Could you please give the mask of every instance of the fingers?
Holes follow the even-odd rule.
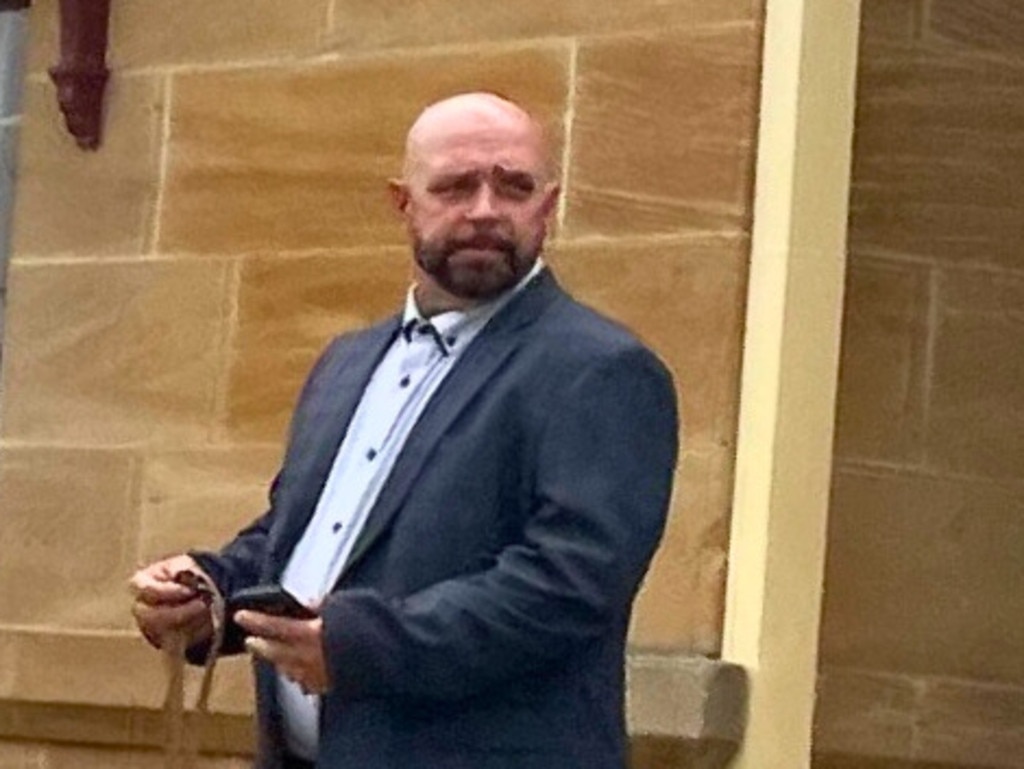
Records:
[[[212,626],[207,605],[196,597],[186,602],[174,605],[163,604],[153,605],[138,600],[133,604],[132,613],[141,632],[150,643],[158,648],[162,648],[168,635],[173,632],[184,632],[193,642],[212,632]]]
[[[255,656],[273,665],[284,677],[298,685],[305,694],[323,694],[327,691],[326,678],[318,667],[298,650],[285,643],[269,639],[250,636],[245,641],[245,649]]]
[[[135,599],[149,605],[173,604],[186,602],[196,594],[192,588],[174,582],[175,575],[182,571],[189,570],[201,573],[201,569],[192,558],[186,555],[180,555],[156,562],[136,571],[129,581],[129,589]]]
[[[303,633],[304,626],[308,625],[310,621],[285,618],[248,610],[238,611],[234,616],[234,621],[251,635],[266,638],[281,640],[293,640]]]
[[[246,649],[255,656],[273,665],[282,675],[298,684],[307,693],[324,693],[329,686],[322,646],[322,623],[321,619],[307,620],[286,619],[251,611],[240,611],[235,616],[235,621],[250,634],[245,641]]]

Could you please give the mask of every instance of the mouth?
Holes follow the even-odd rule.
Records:
[[[455,244],[455,250],[464,251],[483,251],[508,252],[512,247],[509,242],[499,238],[483,237],[479,237],[464,241]]]

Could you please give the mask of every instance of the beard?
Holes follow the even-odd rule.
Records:
[[[511,239],[495,233],[483,233],[464,238],[449,238],[432,244],[417,235],[414,239],[413,248],[415,262],[447,293],[461,299],[479,302],[494,299],[514,287],[532,268],[540,252],[540,244],[518,244]]]

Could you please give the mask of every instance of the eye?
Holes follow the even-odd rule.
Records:
[[[471,197],[475,192],[479,184],[478,178],[470,173],[462,175],[443,177],[428,185],[427,189],[429,193],[445,199],[456,200]]]
[[[537,183],[533,176],[525,172],[509,171],[498,168],[495,173],[496,181],[496,191],[501,195],[512,200],[522,201],[531,197],[537,188]]]

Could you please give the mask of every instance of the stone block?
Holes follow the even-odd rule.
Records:
[[[158,710],[162,707],[167,681],[166,667],[161,653],[148,646],[135,631],[112,633],[82,633],[59,631],[52,627],[38,630],[0,628],[0,660],[11,664],[0,677],[0,701],[58,705],[63,707],[126,708]],[[251,671],[247,656],[240,656],[219,661],[210,706],[213,713],[228,715],[249,715],[253,707]],[[60,724],[62,718],[78,719],[73,709],[57,711],[49,727],[49,736],[92,743],[88,728],[78,723]],[[186,706],[191,708],[198,695],[201,673],[198,668],[188,668],[186,680]],[[129,621],[130,597],[126,588],[128,570],[111,594],[119,603],[121,615]],[[105,716],[97,710],[94,714],[103,720]],[[0,729],[0,738],[8,733]],[[99,742],[110,742],[109,736]],[[81,598],[81,590],[73,591]]]
[[[325,30],[329,0],[289,0],[286,4],[275,0],[217,0],[216,4],[202,0],[133,0],[112,3],[107,64],[117,72],[143,67],[174,66],[288,58],[316,51]],[[28,58],[30,71],[41,72],[56,63],[59,53],[58,0],[34,0],[31,12],[31,30]]]
[[[329,340],[343,332],[365,327],[402,309],[411,274],[411,257],[405,248],[398,248],[299,258],[256,257],[245,260],[242,272],[234,361],[230,381],[226,428],[233,440],[260,440],[282,442],[294,401],[314,361]]]
[[[730,450],[687,451],[683,454],[677,470],[672,509],[663,539],[639,594],[634,611],[630,639],[631,646],[636,649],[655,650],[681,649],[691,653],[715,655],[720,652],[727,562],[733,462],[732,451]]]
[[[1024,278],[1015,275],[980,272],[943,274],[940,286],[937,335],[931,389],[931,405],[927,428],[927,449],[929,462],[941,470],[995,477],[1024,479],[1024,353],[1020,345],[1021,325],[1024,320]]]
[[[4,509],[0,521],[0,539],[9,544],[0,565],[0,623],[72,628],[124,628],[128,627],[126,580],[134,566],[137,525],[134,501],[137,481],[134,456],[124,451],[85,451],[42,448],[5,448],[0,456],[0,495]]]
[[[7,742],[0,740],[0,769],[47,769],[45,762],[45,751],[43,746],[37,744],[14,742]]]
[[[169,167],[159,248],[165,252],[237,253],[404,244],[404,231],[388,204],[385,180],[400,173],[406,131],[422,107],[435,100],[464,90],[496,90],[527,105],[559,137],[567,90],[568,48],[555,44],[518,50],[355,60],[336,65],[198,74],[175,78]]]
[[[393,9],[373,0],[340,0],[335,9],[331,43],[343,51],[366,48],[458,44],[642,31],[662,31],[669,28],[688,29],[760,21],[763,3],[758,0],[723,0],[714,4],[695,0],[636,0],[630,3],[600,2],[569,0],[553,3],[542,0],[524,0],[508,5],[477,0],[458,2],[454,0],[425,0],[404,6],[397,16]]]
[[[874,757],[911,757],[914,745],[916,713],[920,687],[912,677],[843,668],[827,667],[819,673],[814,721],[814,746],[817,753],[854,754],[863,759]],[[865,665],[874,660],[864,660]]]
[[[745,239],[708,236],[654,243],[591,242],[559,244],[552,256],[555,273],[577,298],[625,324],[655,350],[673,372],[680,395],[686,446],[692,449],[733,445],[735,437],[746,279],[749,244]]]
[[[567,236],[677,233],[691,231],[745,232],[750,224],[758,94],[760,33],[755,24],[738,25],[714,31],[691,30],[676,34],[585,40],[579,49],[566,232]]]
[[[708,769],[724,767],[741,742],[745,727],[747,700],[747,681],[745,672],[740,666],[700,657],[637,655],[630,658],[627,670],[627,706],[629,730],[634,739],[653,736],[670,739],[686,744],[689,761],[683,765],[697,769]],[[657,762],[647,761],[653,768]]]
[[[923,15],[923,0],[861,0],[861,16],[860,37],[862,44],[871,44],[881,41],[893,40],[910,41],[918,37]]]
[[[9,438],[95,445],[206,439],[213,425],[226,322],[227,265],[221,260],[202,261],[163,261],[32,265],[16,264],[11,267],[4,369],[3,432]]]
[[[929,4],[929,31],[936,38],[970,50],[994,53],[1020,61],[1024,53],[1024,8],[1014,0],[931,0]]]
[[[837,408],[835,453],[837,457],[918,464],[922,458],[930,286],[930,270],[926,267],[906,263],[896,264],[853,258],[847,271]]]
[[[103,147],[98,152],[82,152],[65,129],[56,102],[54,87],[49,82],[26,82],[14,230],[14,252],[20,259],[35,256],[121,256],[138,254],[146,249],[154,219],[163,106],[162,85],[157,77],[113,78],[109,87],[105,110]]]
[[[162,753],[151,750],[118,750],[110,748],[80,746],[76,745],[49,745],[46,750],[46,769],[152,769],[161,765],[164,760]],[[249,769],[252,765],[252,760],[235,757],[225,757],[203,756],[198,761],[197,769]]]
[[[1024,646],[1024,596],[1018,587],[1024,577],[1019,554],[1024,540],[1024,484],[916,475],[895,475],[839,470],[833,479],[821,644],[822,664],[900,671],[909,675],[941,674],[946,676],[1024,684],[1024,661],[1018,651]]]
[[[1024,263],[1017,242],[1024,225],[1024,191],[1018,182],[1024,172],[1024,145],[1017,139],[1024,130],[1024,70],[999,59],[897,44],[865,46],[860,58],[850,218],[850,247],[854,253],[900,253],[935,259],[952,264],[982,264],[1018,268]]]
[[[814,738],[814,769],[1001,769],[1019,769],[1024,763],[1024,687],[939,676],[910,676],[877,670],[826,667],[819,676]]]
[[[274,448],[229,447],[212,449],[200,448],[149,454],[143,460],[139,560],[145,563],[192,548],[217,549],[228,541],[238,530],[263,513],[267,505],[267,491],[278,465],[279,451]]]
[[[97,767],[117,769],[149,769],[166,765],[165,758],[159,751],[165,740],[166,729],[160,712],[123,708],[119,709],[82,706],[41,705],[0,701],[0,767],[7,769],[78,769],[82,767]],[[247,718],[215,716],[205,720],[200,730],[203,750],[195,769],[241,769],[252,765],[253,732]],[[7,764],[3,759],[8,756],[28,762]],[[4,743],[4,738],[18,741]],[[20,746],[18,753],[11,749]]]

